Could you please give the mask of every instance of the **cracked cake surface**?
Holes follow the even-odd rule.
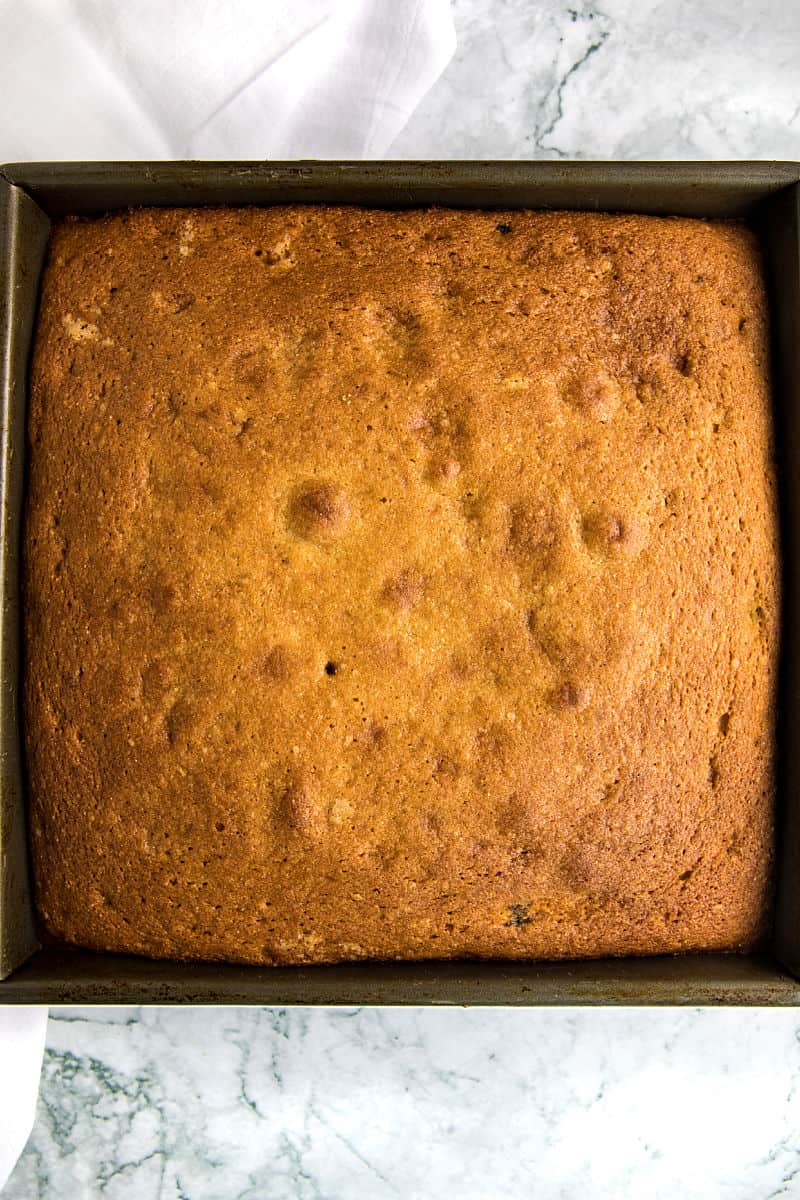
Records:
[[[58,223],[50,240],[32,368],[28,430],[29,475],[23,545],[24,717],[37,906],[54,935],[88,947],[158,956],[269,963],[468,956],[554,958],[755,946],[768,928],[773,843],[774,731],[779,569],[767,349],[767,310],[756,238],[734,223],[579,213],[372,210],[301,205],[266,209],[149,209]]]

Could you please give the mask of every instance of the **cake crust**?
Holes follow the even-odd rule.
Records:
[[[270,963],[469,956],[549,958],[752,948],[767,929],[773,844],[775,686],[779,621],[778,537],[769,396],[766,303],[755,237],[732,223],[579,213],[369,210],[302,206],[265,209],[143,210],[56,225],[44,278],[29,400],[29,475],[23,549],[25,664],[23,704],[38,911],[53,934],[86,947],[156,956]]]

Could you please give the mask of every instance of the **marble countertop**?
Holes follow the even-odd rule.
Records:
[[[122,1009],[53,1009],[36,1124],[30,1142],[3,1194],[4,1200],[100,1200],[330,1200],[439,1197],[568,1200],[626,1197],[737,1200],[800,1198],[800,1013],[776,1010]],[[609,0],[601,6],[545,0],[454,0],[459,42],[456,58],[393,146],[393,157],[800,158],[800,7],[785,0],[745,0],[737,7],[719,0]]]
[[[800,47],[800,7],[791,0],[743,0],[735,6],[723,0],[610,0],[598,6],[573,0],[453,0],[459,41],[455,59],[392,146],[392,156],[409,158],[800,159],[800,87],[797,82]]]
[[[800,1195],[800,1019],[790,1010],[727,1010],[151,1009],[56,1009],[51,1016],[38,1118],[31,1141],[4,1194],[4,1200],[65,1197],[152,1200],[418,1200],[456,1195],[462,1200],[536,1196],[540,1200],[592,1200],[596,1197],[701,1200],[773,1200]]]

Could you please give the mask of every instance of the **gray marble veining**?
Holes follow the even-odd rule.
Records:
[[[453,0],[459,43],[454,61],[418,109],[391,150],[397,157],[687,159],[800,158],[800,5],[794,0],[747,0],[735,5],[722,0],[608,0],[601,4],[544,0]]]
[[[77,1009],[53,1011],[37,1119],[32,1138],[4,1193],[4,1200],[328,1200],[418,1198],[577,1200],[773,1200],[800,1197],[800,1014],[785,1011],[553,1010],[454,1010]],[[455,59],[394,145],[395,157],[800,158],[800,5],[793,0],[699,0],[609,0],[601,6],[546,0],[454,0],[460,45]]]
[[[62,1009],[52,1013],[39,1113],[31,1141],[4,1194],[4,1200],[43,1200],[79,1196],[88,1200],[330,1200],[450,1197],[472,1200],[537,1196],[537,1200],[585,1200],[596,1197],[699,1200],[768,1200],[800,1196],[800,1015],[790,1011],[644,1010],[216,1009]]]

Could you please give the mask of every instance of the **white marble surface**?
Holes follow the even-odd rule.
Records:
[[[72,1010],[52,1013],[37,1120],[30,1142],[4,1193],[4,1200],[93,1200],[347,1200],[351,1198],[570,1199],[773,1200],[800,1196],[800,1013],[778,1011],[560,1010]],[[459,47],[456,58],[394,145],[395,157],[800,157],[800,6],[793,0],[641,0],[608,0],[601,8],[543,0],[455,0]]]
[[[453,0],[459,43],[454,62],[420,106],[391,150],[397,157],[683,159],[800,158],[800,4],[793,0],[607,0],[599,5],[569,0]]]
[[[800,1014],[779,1011],[647,1010],[279,1010],[209,1009],[56,1010],[51,1018],[39,1115],[31,1142],[4,1193],[4,1200],[80,1197],[90,1200],[427,1200],[458,1195],[459,1200],[594,1200],[598,1197],[636,1200],[769,1200],[800,1196]]]

